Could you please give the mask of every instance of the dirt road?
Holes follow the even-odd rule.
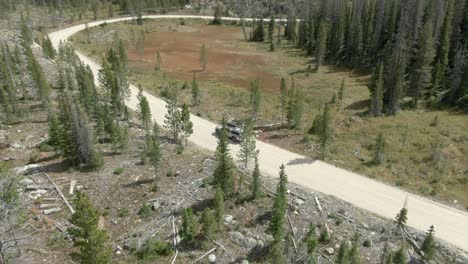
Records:
[[[378,215],[388,218],[394,218],[403,205],[406,198],[409,215],[408,225],[421,230],[427,230],[430,225],[434,225],[437,237],[445,240],[463,249],[468,252],[468,213],[461,211],[382,183],[320,161],[315,161],[311,159],[259,141],[256,145],[260,151],[259,159],[261,172],[266,176],[277,177],[280,165],[284,164],[290,181],[320,192],[332,195]],[[216,124],[193,115],[191,116],[194,126],[194,132],[189,140],[203,148],[214,151],[218,142],[213,134]],[[153,116],[159,124],[163,124],[164,116],[166,110],[164,101],[145,92],[150,105]],[[83,24],[53,32],[49,36],[56,48],[61,41],[64,41],[72,35],[86,28]],[[137,88],[131,84],[131,95],[127,102],[128,106],[132,109],[137,109]],[[90,66],[97,78],[99,65],[91,59],[78,52],[79,57]],[[160,18],[193,18],[212,19],[212,17],[196,16],[180,16],[155,15],[146,17],[155,19]],[[110,23],[133,19],[131,17],[106,20],[105,22]],[[232,154],[235,158],[239,146],[231,145]],[[97,26],[105,21],[88,23],[89,27]],[[239,20],[236,18],[224,18],[231,20]]]

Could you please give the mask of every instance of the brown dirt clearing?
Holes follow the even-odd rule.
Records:
[[[281,68],[281,61],[270,56],[265,52],[253,51],[246,49],[239,49],[235,44],[241,42],[243,38],[241,27],[224,27],[205,25],[196,25],[192,26],[181,26],[175,31],[149,33],[145,35],[144,48],[143,52],[133,49],[128,49],[130,62],[137,62],[146,69],[153,69],[156,64],[156,54],[158,50],[161,54],[163,71],[173,78],[180,80],[191,80],[195,72],[198,80],[207,81],[216,81],[228,83],[238,87],[249,87],[250,80],[257,79],[261,80],[265,89],[277,89],[281,76],[272,73],[270,68],[274,65]],[[203,44],[206,44],[208,65],[205,73],[200,62],[200,51]]]

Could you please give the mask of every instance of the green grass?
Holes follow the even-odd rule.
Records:
[[[310,135],[311,143],[305,145],[303,141],[305,133],[310,127],[315,116],[323,106],[338,90],[344,78],[346,83],[342,107],[335,106],[332,110],[333,114],[333,140],[327,161],[336,165],[408,190],[454,204],[456,199],[458,205],[468,208],[468,133],[468,118],[466,114],[444,110],[403,110],[396,116],[371,118],[366,115],[369,95],[367,84],[370,76],[331,66],[325,66],[317,73],[312,73],[306,69],[311,62],[310,58],[304,57],[302,52],[287,45],[278,48],[275,53],[268,52],[269,43],[248,43],[241,39],[224,44],[229,48],[262,55],[269,65],[268,71],[276,75],[285,77],[290,88],[290,78],[294,77],[296,85],[301,88],[304,94],[304,111],[303,126],[297,133],[285,130],[263,135],[263,140],[292,151],[317,158],[318,150],[315,137]],[[229,83],[218,81],[199,82],[202,93],[202,104],[191,108],[191,112],[218,123],[222,116],[241,118],[251,115],[248,103],[249,94],[246,87],[237,87]],[[180,88],[183,84],[184,80],[172,80],[162,71],[147,70],[148,66],[138,61],[131,61],[129,65],[129,80],[135,84],[141,84],[148,92],[160,97],[161,85],[173,82]],[[170,27],[175,28],[175,21],[165,20],[149,21],[143,28],[129,24],[110,24],[103,28],[94,28],[89,31],[93,34],[116,31],[128,46],[131,31],[143,29],[147,32],[168,31]],[[280,121],[279,98],[279,82],[277,88],[268,87],[263,91],[262,106],[259,116],[261,123],[271,123]],[[112,38],[110,33],[107,42],[102,38],[94,39],[88,44],[86,34],[82,32],[72,38],[77,48],[96,58],[111,46]],[[374,142],[381,131],[386,138],[385,161],[381,166],[370,166],[368,162],[372,159]],[[182,101],[190,103],[190,89],[178,92]],[[187,25],[202,23],[186,20]],[[437,115],[437,124],[433,123]]]

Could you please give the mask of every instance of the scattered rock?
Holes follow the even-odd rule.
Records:
[[[234,219],[232,215],[225,215],[224,222],[227,224],[232,224],[232,223]]]
[[[235,232],[230,232],[230,236],[234,241],[237,244],[247,249],[250,249],[256,246],[258,241],[253,238],[247,238],[241,233],[237,231],[233,231]]]
[[[112,219],[111,222],[112,224],[117,225],[118,223],[116,219]]]
[[[209,264],[210,263],[215,263],[216,261],[216,255],[214,254],[210,254],[208,257]]]
[[[122,247],[118,246],[117,245],[115,252],[116,255],[121,255],[122,253],[122,249],[123,251]]]
[[[152,203],[151,206],[152,210],[156,211],[157,210],[161,207],[161,204],[157,201],[156,201]]]
[[[249,264],[249,261],[248,260],[244,260],[240,263],[243,264]]]
[[[27,165],[15,168],[14,170],[17,175],[23,175],[36,173],[41,171],[38,169],[41,167],[37,164],[30,164],[28,165]]]
[[[326,249],[324,250],[327,255],[333,255],[334,253],[334,249],[331,247],[326,247],[328,248],[324,248]]]
[[[8,146],[13,149],[22,149],[25,147],[17,143],[11,143],[13,144],[9,144]]]
[[[19,183],[22,185],[26,185],[33,184],[34,182],[33,180],[26,178],[24,179],[22,179]]]
[[[180,175],[180,171],[178,169],[175,173],[175,175],[176,177]]]
[[[298,206],[302,205],[306,202],[305,201],[299,198],[296,198],[294,201],[294,203]]]

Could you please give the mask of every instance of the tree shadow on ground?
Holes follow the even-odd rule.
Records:
[[[291,160],[286,164],[289,165],[297,165],[312,164],[316,161],[315,159],[307,158],[298,158],[296,159]]]
[[[62,161],[57,162],[48,164],[41,166],[41,169],[46,173],[61,173],[67,171],[71,166],[67,162],[62,160]]]
[[[267,259],[268,254],[269,250],[269,245],[265,245],[267,246],[261,247],[257,246],[250,250],[248,254],[247,253],[247,258],[250,262],[254,263],[265,262]]]
[[[370,100],[368,99],[364,99],[366,100],[362,100],[354,102],[350,104],[345,108],[348,110],[367,110],[370,104]]]

